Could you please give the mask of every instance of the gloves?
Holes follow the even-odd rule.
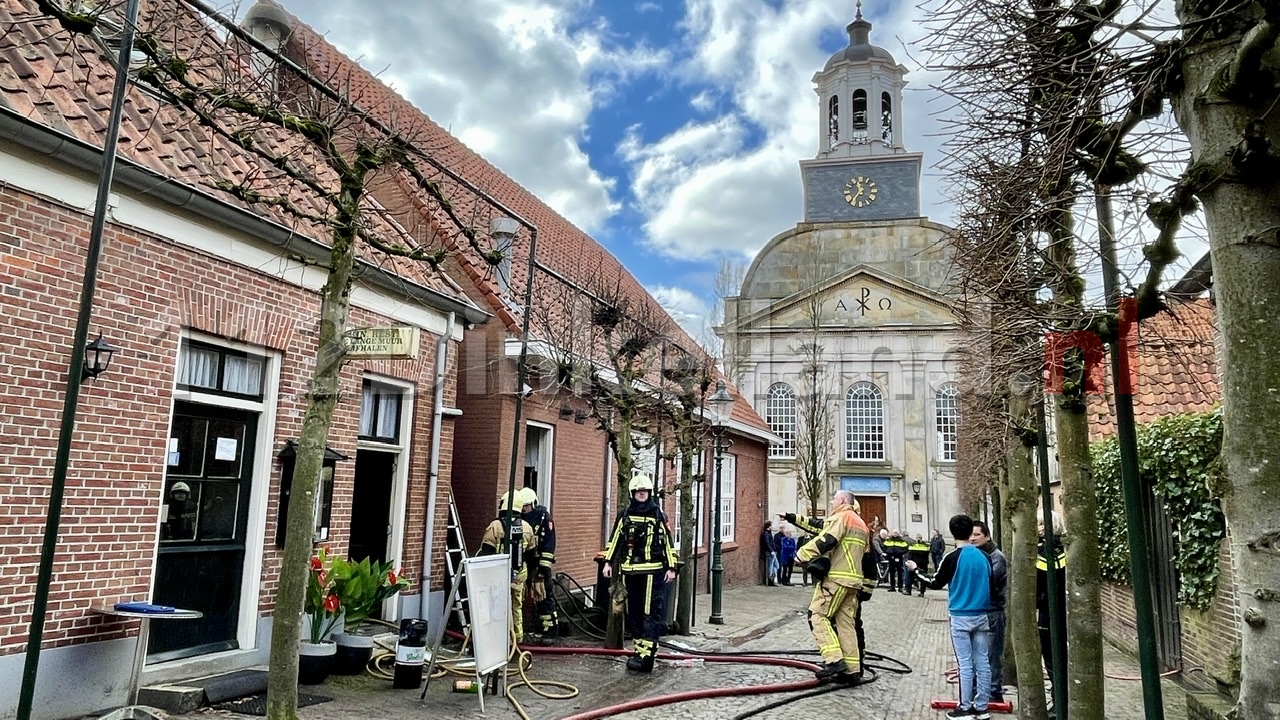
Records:
[[[872,593],[868,591],[860,589],[858,593],[858,598],[860,602],[864,602],[869,601],[872,597]]]

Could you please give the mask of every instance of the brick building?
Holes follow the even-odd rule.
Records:
[[[143,680],[149,684],[265,663],[281,551],[277,544],[307,388],[314,366],[319,300],[330,238],[315,197],[272,170],[269,161],[198,125],[146,86],[129,89],[90,330],[120,349],[107,374],[87,383],[80,397],[36,694],[37,717],[68,717],[122,702],[137,625],[96,615],[90,606],[144,599],[206,611],[204,619],[168,629],[156,621]],[[509,349],[521,313],[455,239],[463,229],[404,190],[405,178],[393,177],[374,187],[386,204],[373,203],[367,232],[410,248],[433,240],[451,252],[445,273],[422,264],[365,256],[352,295],[351,328],[399,327],[417,340],[397,358],[348,358],[342,372],[315,532],[338,552],[393,560],[414,583],[411,592],[382,609],[386,619],[440,612],[444,497],[456,484],[472,542],[504,487],[514,419]],[[0,336],[0,375],[4,396],[0,435],[0,576],[8,589],[0,599],[0,718],[17,704],[80,283],[114,73],[104,48],[45,19],[33,0],[0,0]],[[521,419],[521,458],[544,473],[538,487],[561,525],[561,569],[583,581],[595,576],[590,558],[602,544],[610,464],[602,434],[561,411],[575,396],[539,385]],[[549,249],[544,262],[566,273],[587,271],[576,261],[589,254],[637,304],[657,305],[604,249],[415,110],[414,118],[435,131],[443,161],[493,188],[503,202],[535,220]],[[740,401],[733,415],[733,543],[726,544],[726,583],[752,580],[757,572],[756,531],[764,519],[765,425]],[[219,32],[182,2],[144,2],[143,29],[168,28],[243,72],[263,73],[262,58]],[[303,58],[341,60],[356,79],[402,109],[409,105],[303,27],[295,27]],[[299,213],[227,189],[250,179],[288,199]],[[457,369],[473,363],[496,370],[479,383]],[[269,26],[280,8],[264,4],[256,16]],[[99,29],[109,38],[120,29],[106,12]],[[438,496],[430,497],[431,467],[438,464]],[[436,383],[437,353],[445,353],[443,383]],[[271,142],[307,157],[278,134]],[[454,199],[480,206],[458,185]],[[63,692],[68,677],[76,678],[76,693]],[[324,164],[310,162],[323,183]],[[437,407],[441,431],[431,437]],[[431,521],[437,534],[424,543]]]

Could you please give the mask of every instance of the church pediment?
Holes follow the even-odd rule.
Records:
[[[812,312],[817,309],[822,327],[829,328],[869,328],[887,326],[953,326],[959,321],[948,298],[913,283],[886,275],[866,266],[857,266],[811,289],[780,300],[768,308],[755,313],[740,324],[739,328],[800,328],[810,326]]]

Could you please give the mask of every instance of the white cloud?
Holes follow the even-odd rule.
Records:
[[[430,116],[577,225],[589,231],[598,229],[621,207],[615,197],[615,181],[594,168],[580,145],[591,109],[612,90],[612,79],[665,62],[661,53],[645,48],[617,51],[605,46],[602,27],[577,28],[573,23],[585,6],[580,0],[479,0],[425,3],[352,3],[341,0],[310,0],[288,4],[290,9],[344,52],[374,72],[387,69],[380,77]]]
[[[664,309],[696,340],[704,343],[708,332],[707,321],[713,311],[707,300],[694,293],[679,287],[663,286],[655,286],[646,288]]]

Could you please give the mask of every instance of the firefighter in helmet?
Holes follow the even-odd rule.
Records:
[[[510,612],[512,628],[516,643],[523,643],[523,604],[525,583],[528,575],[528,565],[536,562],[536,541],[533,529],[520,517],[525,506],[517,505],[513,508],[508,496],[505,492],[499,502],[498,517],[489,524],[483,534],[479,556],[499,554],[505,550],[507,520],[512,523],[512,545],[515,549],[510,552],[512,565],[510,586],[512,602]],[[521,503],[524,499],[518,490],[515,497],[515,503]]]
[[[557,619],[552,589],[552,566],[555,562],[556,538],[554,524],[547,508],[538,504],[537,492],[532,488],[526,487],[519,491],[523,508],[522,517],[533,530],[538,554],[536,566],[530,568],[528,592],[538,614],[538,632],[545,636],[553,634],[557,628]]]
[[[605,561],[602,572],[606,578],[612,577],[614,566],[620,572],[627,591],[626,614],[626,629],[633,639],[634,653],[627,661],[627,669],[647,673],[652,671],[664,619],[665,585],[674,580],[677,570],[677,559],[666,517],[653,496],[654,484],[651,476],[637,472],[629,482],[630,503],[617,519],[609,541],[604,551]]]
[[[808,565],[815,578],[815,587],[809,608],[810,625],[824,663],[816,674],[819,680],[854,685],[862,682],[861,658],[855,626],[864,581],[863,560],[869,540],[869,529],[859,515],[859,506],[851,491],[840,489],[831,498],[831,509],[818,536],[797,550],[797,559]]]

